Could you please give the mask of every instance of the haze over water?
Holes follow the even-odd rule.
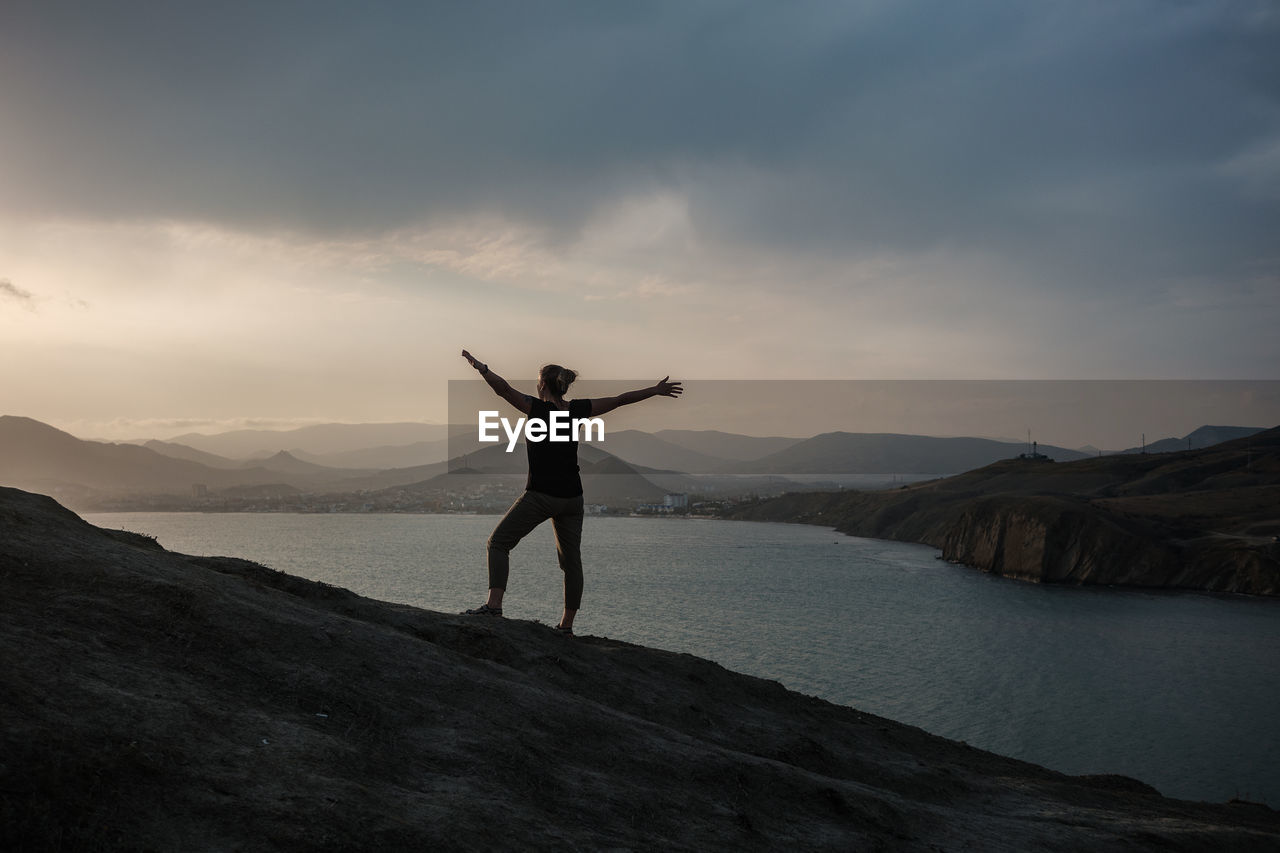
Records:
[[[975,746],[1074,774],[1117,773],[1141,779],[1169,796],[1220,801],[1235,797],[1280,804],[1280,730],[1273,723],[1280,696],[1273,663],[1280,658],[1280,607],[1274,601],[1235,597],[1040,586],[1013,581],[944,563],[926,546],[850,538],[818,527],[740,522],[589,517],[584,533],[587,591],[578,631],[704,656],[735,670],[781,681],[786,687],[912,724]],[[484,541],[498,519],[493,516],[431,515],[133,514],[87,514],[91,523],[156,535],[164,547],[183,553],[239,556],[377,598],[448,612],[475,605],[484,596]],[[549,525],[542,526],[515,550],[506,615],[552,623],[560,611],[560,586]]]

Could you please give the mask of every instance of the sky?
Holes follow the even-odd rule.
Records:
[[[1071,2],[661,2],[79,3],[7,1],[0,10],[0,413],[30,416],[86,437],[127,439],[247,426],[447,419],[447,381],[474,377],[458,354],[463,347],[513,379],[557,361],[590,378],[675,376],[695,394],[698,380],[1271,380],[1280,374],[1280,7],[1272,2],[1121,0]],[[1020,436],[1023,424],[994,424],[988,433]]]

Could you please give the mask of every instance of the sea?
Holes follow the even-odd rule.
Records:
[[[942,561],[931,547],[846,536],[817,526],[701,519],[588,516],[584,529],[585,596],[576,631],[706,657],[729,669],[777,681],[794,690],[923,728],[929,732],[1070,774],[1120,774],[1142,780],[1169,797],[1220,802],[1235,798],[1280,806],[1280,602],[1256,597],[1040,585],[1005,579]],[[167,549],[187,554],[236,556],[375,598],[450,613],[480,604],[486,591],[485,540],[498,520],[496,515],[115,513],[84,515],[93,525],[153,535]],[[550,525],[545,523],[515,549],[504,609],[507,617],[556,623],[562,604],[562,587]]]

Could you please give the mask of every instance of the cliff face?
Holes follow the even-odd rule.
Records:
[[[846,534],[924,543],[941,549],[945,558],[997,574],[1036,582],[1114,585],[1280,595],[1280,546],[1272,538],[1280,532],[1280,428],[1201,451],[1094,459],[1058,464],[1011,460],[951,478],[886,492],[789,495],[740,509],[733,517],[751,520],[796,521],[829,525]]]
[[[1000,498],[970,503],[949,522],[939,543],[944,558],[1012,578],[1037,582],[1174,588],[1280,596],[1280,546],[1263,542],[1241,541],[1234,537],[1207,535],[1187,540],[1177,538],[1169,531],[1131,519],[1119,518],[1080,500],[1045,498]]]
[[[1198,804],[1166,799],[1138,781],[1114,777],[1069,777],[944,740],[907,726],[789,692],[774,682],[735,674],[705,660],[594,637],[564,638],[536,622],[448,615],[388,604],[238,560],[171,554],[146,537],[98,530],[42,496],[0,489],[0,850],[32,850],[735,850],[1275,850],[1280,843],[1280,814],[1251,804]]]

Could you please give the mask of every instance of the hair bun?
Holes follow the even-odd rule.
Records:
[[[576,371],[557,365],[545,365],[540,372],[540,376],[544,385],[558,396],[562,396],[567,392],[569,387],[576,379],[578,375]]]

